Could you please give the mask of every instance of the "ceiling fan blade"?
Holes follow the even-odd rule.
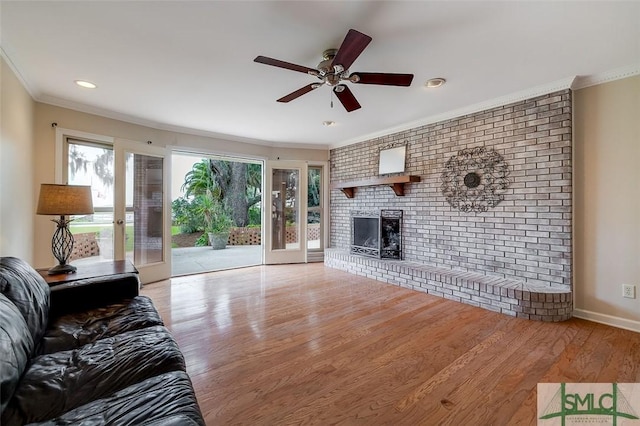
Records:
[[[347,111],[348,113],[361,108],[361,106],[353,94],[350,90],[346,85],[339,85],[334,88],[334,92]],[[337,91],[338,87],[342,87],[342,91]]]
[[[338,50],[332,62],[332,65],[341,65],[345,70],[349,68],[355,60],[372,40],[371,37],[352,29],[350,29]]]
[[[299,65],[263,56],[259,56],[254,59],[254,62],[260,63],[273,66],[291,70],[301,72],[307,74],[311,71],[317,71],[317,70]]]
[[[312,83],[297,90],[277,100],[277,102],[287,103],[315,89],[320,86],[318,83]]]
[[[413,74],[378,73],[357,72],[352,74],[358,77],[358,81],[352,80],[352,82],[360,84],[390,85],[393,86],[402,86],[406,87],[410,86],[414,76]]]

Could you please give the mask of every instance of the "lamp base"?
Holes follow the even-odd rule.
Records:
[[[75,273],[77,269],[75,266],[68,264],[60,264],[53,267],[48,270],[48,275],[67,274],[71,273]]]

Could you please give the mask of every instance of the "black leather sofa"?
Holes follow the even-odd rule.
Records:
[[[20,259],[4,256],[0,262],[0,425],[5,426],[31,424],[56,425],[70,424],[155,425],[205,425],[186,369],[183,356],[149,298],[139,295],[139,280],[135,273],[78,281],[52,291],[37,271]]]

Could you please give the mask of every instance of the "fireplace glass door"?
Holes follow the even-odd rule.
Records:
[[[351,253],[367,256],[382,258],[397,259],[402,259],[402,218],[403,214],[402,210],[382,210],[378,212],[354,211],[351,212]]]

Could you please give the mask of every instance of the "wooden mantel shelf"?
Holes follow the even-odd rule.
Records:
[[[404,187],[405,183],[418,182],[421,180],[420,176],[412,175],[404,175],[400,176],[378,177],[361,180],[353,181],[337,182],[331,183],[331,189],[340,189],[345,194],[347,198],[353,198],[355,194],[355,189],[359,187],[389,185],[397,196],[404,196]]]

